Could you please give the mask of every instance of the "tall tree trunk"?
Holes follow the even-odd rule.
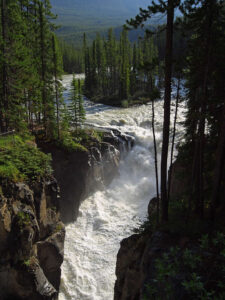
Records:
[[[55,38],[56,37],[52,36],[53,55],[54,69],[55,85],[55,93],[56,105],[57,121],[57,131],[58,139],[60,139],[60,135],[59,118],[59,97],[58,84],[57,79],[58,81],[57,74],[57,61],[56,44]]]
[[[46,72],[45,55],[45,44],[44,29],[43,10],[43,3],[39,3],[39,12],[40,30],[40,40],[41,58],[41,70],[42,88],[42,94],[43,112],[43,119],[45,131],[46,136],[47,134],[47,108],[46,89],[46,80],[45,76]]]
[[[6,0],[2,0],[1,3],[1,11],[2,39],[2,55],[3,59],[2,66],[2,107],[0,110],[0,116],[1,122],[0,120],[1,131],[3,131],[3,132],[8,130],[8,118],[4,111],[8,111],[8,101],[7,82],[7,75],[6,56],[6,50],[5,46],[6,42],[6,22],[7,24],[6,17]]]
[[[204,66],[204,74],[202,90],[200,113],[199,132],[198,138],[199,140],[199,162],[198,179],[196,184],[200,184],[197,188],[199,192],[197,196],[198,201],[197,206],[198,212],[203,219],[204,213],[204,162],[205,134],[206,112],[207,108],[208,88],[208,81],[210,66],[210,60],[212,44],[211,39],[212,29],[214,14],[214,0],[210,0],[208,10],[208,22],[206,28],[206,32],[205,49],[207,49],[206,56],[206,60]]]
[[[176,101],[175,112],[173,128],[173,132],[172,143],[171,149],[170,166],[169,172],[168,185],[168,203],[170,199],[170,197],[171,183],[173,167],[173,159],[174,149],[175,143],[176,129],[177,116],[179,103],[180,93],[180,75],[178,79],[177,90]]]
[[[154,99],[152,99],[152,127],[153,133],[154,147],[154,151],[155,167],[156,183],[157,201],[157,225],[159,222],[159,188],[158,171],[158,167],[157,152],[157,148],[155,132],[155,116],[154,103]]]
[[[211,217],[212,221],[214,221],[215,215],[215,210],[219,203],[219,200],[221,185],[222,178],[224,170],[225,158],[225,105],[224,103],[223,109],[222,116],[221,120],[222,122],[219,139],[217,147],[216,156],[216,160],[214,172],[213,187],[212,197],[211,202]]]
[[[164,222],[168,220],[168,205],[167,184],[167,165],[168,153],[169,139],[170,119],[170,115],[171,93],[171,87],[172,65],[173,43],[173,31],[174,9],[174,5],[173,0],[168,0],[167,17],[166,41],[165,69],[165,85],[164,108],[164,114],[163,135],[163,139],[161,159],[161,195],[162,217],[162,221]]]

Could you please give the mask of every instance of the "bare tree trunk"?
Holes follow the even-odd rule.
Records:
[[[46,72],[45,53],[45,47],[44,42],[45,44],[44,29],[43,10],[43,3],[39,3],[39,10],[40,28],[40,39],[41,57],[41,70],[42,88],[42,93],[43,111],[43,119],[44,123],[45,133],[47,136],[47,108],[46,89],[46,81],[45,83],[46,77]]]
[[[54,67],[55,86],[55,96],[56,102],[57,124],[57,131],[58,139],[60,139],[60,135],[59,118],[59,95],[58,90],[57,73],[57,56],[56,51],[55,38],[56,37],[52,36],[53,55]]]
[[[161,195],[162,217],[162,221],[165,222],[168,220],[168,206],[167,181],[167,166],[168,152],[169,140],[170,118],[171,92],[172,63],[173,43],[173,31],[174,9],[174,5],[173,0],[168,0],[167,17],[166,41],[165,69],[165,85],[164,108],[164,114],[163,135],[163,139],[161,159]]]
[[[177,87],[176,103],[175,112],[174,121],[173,130],[172,145],[171,150],[170,165],[168,183],[168,203],[170,199],[171,182],[173,167],[173,158],[175,142],[176,132],[176,128],[177,116],[179,103],[180,95],[180,77],[179,75]]]
[[[1,131],[3,132],[8,130],[8,120],[7,113],[5,113],[8,109],[8,100],[7,81],[7,76],[6,57],[6,46],[5,48],[6,38],[6,0],[2,0],[1,3],[1,9],[2,37],[2,55],[3,59],[2,64],[2,107],[0,110],[0,116],[1,122],[0,120]]]
[[[158,171],[158,167],[157,152],[157,148],[155,132],[155,116],[154,103],[154,99],[152,99],[152,128],[153,132],[154,146],[154,151],[155,167],[156,183],[157,201],[157,225],[159,222],[159,188]]]
[[[211,204],[211,217],[212,221],[214,221],[215,215],[215,210],[219,203],[219,200],[221,185],[222,178],[224,170],[225,152],[225,103],[223,107],[222,118],[221,117],[222,123],[221,128],[216,154],[216,162],[214,172],[213,188]]]
[[[199,205],[198,212],[203,219],[204,215],[204,159],[205,137],[205,132],[206,114],[208,94],[208,79],[210,67],[210,58],[212,45],[211,43],[211,39],[213,20],[216,16],[214,14],[214,0],[209,1],[208,14],[208,21],[206,29],[206,40],[205,49],[207,49],[205,66],[204,67],[204,77],[202,90],[201,107],[200,119],[199,128],[199,169],[198,173],[199,179],[199,197],[197,205]]]

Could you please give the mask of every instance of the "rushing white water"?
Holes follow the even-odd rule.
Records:
[[[119,174],[105,190],[97,192],[85,200],[81,205],[79,215],[76,222],[66,227],[65,253],[64,262],[62,266],[62,276],[59,300],[112,300],[115,280],[115,276],[116,256],[122,239],[132,234],[133,229],[139,225],[145,218],[149,201],[155,194],[155,175],[154,166],[153,139],[150,120],[151,120],[151,104],[125,109],[108,107],[100,104],[92,104],[88,99],[85,103],[87,114],[86,123],[98,127],[116,128],[123,132],[134,136],[136,143],[132,150],[127,153],[120,165],[119,170]],[[163,101],[158,101],[155,105],[156,133],[159,148],[161,148],[162,132]],[[181,122],[183,118],[184,106],[179,110],[178,123],[178,135],[182,135],[182,127]],[[66,75],[63,82],[65,87],[68,88],[71,80],[71,75]],[[173,105],[172,110],[176,108]]]

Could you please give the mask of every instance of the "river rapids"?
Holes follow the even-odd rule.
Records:
[[[129,151],[124,153],[119,168],[119,174],[105,190],[98,191],[83,201],[80,207],[77,221],[66,226],[65,255],[62,267],[62,275],[59,300],[112,300],[114,292],[116,258],[120,245],[120,241],[133,233],[134,228],[138,227],[146,217],[149,200],[155,196],[155,178],[153,138],[151,124],[152,109],[150,104],[129,108],[114,108],[100,104],[95,104],[85,99],[86,119],[86,126],[117,129],[123,133],[131,135],[135,138],[135,146]],[[163,101],[158,100],[155,104],[156,138],[159,152],[161,151],[163,116]],[[177,127],[177,140],[182,138],[182,121],[184,120],[185,104],[180,104]],[[72,75],[66,75],[63,79],[63,84],[65,88],[64,97],[68,98]],[[175,110],[175,91],[172,97],[172,106],[171,127],[173,120],[173,114]]]

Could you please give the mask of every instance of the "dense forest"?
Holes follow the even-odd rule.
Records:
[[[49,1],[7,1],[3,0],[1,4],[1,89],[0,130],[3,132],[11,129],[22,130],[27,126],[31,128],[36,124],[43,125],[47,135],[51,135],[56,121],[55,104],[59,107],[60,95],[60,85],[59,78],[62,73],[62,67],[61,56],[59,53],[57,39],[53,32],[54,26],[50,21],[55,17],[51,14]]]
[[[132,98],[135,99],[141,96],[149,98],[149,94],[157,92],[155,87],[156,83],[156,75],[158,75],[158,54],[152,38],[145,37],[144,39],[137,44],[135,43],[132,45],[129,41],[127,31],[123,29],[119,41],[117,41],[113,33],[112,29],[110,29],[106,40],[98,35],[93,42],[91,47],[87,47],[84,35],[85,69],[85,92],[87,96],[94,100],[111,104],[119,104],[122,102],[122,106],[129,106],[129,100],[132,104]],[[149,69],[144,66],[145,62],[149,63]]]
[[[71,60],[75,57],[75,61],[76,68],[68,71],[75,72],[81,71],[82,67],[82,59],[79,55],[75,56],[73,47],[58,40],[54,32],[56,28],[53,24],[55,17],[51,12],[51,6],[49,1],[3,1],[1,3],[1,60],[1,87],[0,91],[1,95],[0,110],[0,131],[3,132],[14,130],[21,132],[28,130],[34,131],[38,129],[42,129],[46,137],[53,139],[59,138],[61,130],[65,124],[66,115],[64,101],[62,98],[62,91],[61,76],[63,73],[63,63],[65,69],[69,68],[67,60]],[[71,101],[78,100],[79,93],[75,98],[71,96]],[[72,82],[76,87],[76,79]]]

